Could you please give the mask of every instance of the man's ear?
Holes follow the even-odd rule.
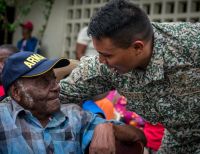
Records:
[[[21,101],[20,90],[16,85],[15,83],[13,84],[12,84],[10,88],[10,92],[12,97],[16,102],[20,102]]]
[[[143,53],[144,48],[144,44],[143,41],[138,40],[134,42],[133,41],[132,46],[136,55],[138,55],[142,53]]]

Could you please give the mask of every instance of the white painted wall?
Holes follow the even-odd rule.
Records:
[[[43,40],[43,43],[47,49],[48,53],[48,57],[54,57],[63,56],[64,51],[65,36],[64,32],[65,25],[64,21],[65,15],[66,0],[55,0],[55,3],[52,9],[48,24],[48,25],[44,34]]]

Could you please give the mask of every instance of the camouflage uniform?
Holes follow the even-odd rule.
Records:
[[[196,24],[186,23],[152,23],[154,31],[154,41],[153,54],[150,62],[146,69],[147,70],[134,70],[131,72],[124,74],[119,74],[116,72],[112,72],[104,65],[99,63],[98,57],[84,58],[78,68],[77,67],[69,77],[61,81],[61,95],[60,93],[61,100],[67,100],[71,103],[76,103],[89,98],[95,95],[100,94],[111,89],[116,88],[122,95],[126,96],[129,102],[128,105],[128,110],[135,111],[147,120],[153,123],[161,122],[166,128],[165,136],[159,153],[174,153],[187,154],[200,153],[200,54],[200,23]]]

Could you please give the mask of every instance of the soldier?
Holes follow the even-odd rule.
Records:
[[[92,38],[95,49],[99,52],[99,57],[89,58],[82,59],[80,65],[72,73],[69,77],[61,81],[61,91],[60,96],[62,100],[66,99],[70,102],[80,102],[98,94],[114,89],[118,90],[121,94],[127,97],[129,110],[134,111],[152,123],[162,123],[166,128],[165,135],[160,149],[158,153],[200,153],[200,84],[200,23],[151,23],[145,13],[139,8],[130,2],[123,0],[112,0],[100,9],[91,19],[88,29],[88,33]]]

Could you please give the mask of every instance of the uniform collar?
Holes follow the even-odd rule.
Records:
[[[151,59],[146,69],[146,73],[145,74],[146,80],[150,82],[153,81],[160,80],[164,78],[164,54],[162,50],[159,49],[164,48],[164,46],[166,43],[166,41],[164,37],[154,28],[154,35],[153,50]]]

